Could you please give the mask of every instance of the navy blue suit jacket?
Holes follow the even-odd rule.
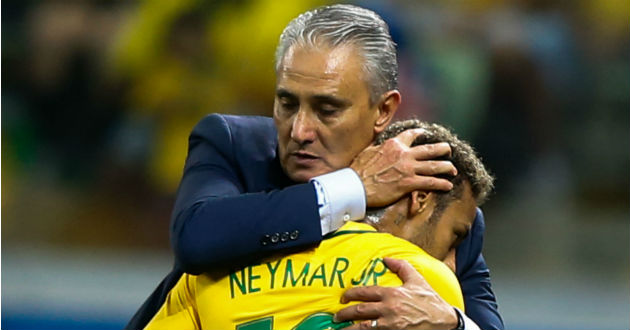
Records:
[[[284,174],[277,156],[277,133],[271,118],[264,117],[219,115],[213,114],[202,119],[193,130],[189,139],[189,148],[183,176],[178,191],[171,224],[171,241],[175,254],[175,267],[136,314],[127,326],[128,330],[143,328],[163,303],[168,292],[175,284],[183,272],[196,274],[218,268],[225,268],[244,265],[262,257],[289,248],[296,248],[317,244],[322,238],[316,193],[312,183],[295,184]],[[478,210],[476,219],[470,233],[457,250],[456,268],[465,299],[466,314],[483,329],[502,329],[503,325],[490,284],[489,272],[481,253],[484,225],[482,213]],[[294,232],[292,239],[272,241],[270,237]]]

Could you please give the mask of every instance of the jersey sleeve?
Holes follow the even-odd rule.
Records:
[[[200,324],[196,306],[195,297],[196,276],[184,274],[166,297],[166,300],[157,313],[144,329],[147,330],[168,330],[172,329],[185,330],[195,330],[200,329]]]

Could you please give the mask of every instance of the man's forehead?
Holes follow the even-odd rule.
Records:
[[[368,86],[363,79],[360,59],[356,57],[356,52],[353,47],[348,46],[313,48],[309,46],[294,45],[289,50],[282,61],[277,74],[276,91],[287,91],[291,94],[298,94],[306,96],[319,95],[327,95],[344,99],[349,99],[359,97],[369,98]]]
[[[296,82],[316,84],[318,83],[330,85],[338,85],[340,80],[338,74],[314,74],[310,72],[305,72],[298,70],[293,70],[290,68],[286,68],[278,73],[278,89],[290,88],[291,83]]]
[[[279,75],[286,74],[291,74],[303,77],[309,77],[321,79],[339,79],[341,76],[349,71],[360,69],[360,61],[355,47],[348,45],[344,45],[333,47],[326,45],[309,45],[295,44],[288,49],[281,62],[278,72]]]

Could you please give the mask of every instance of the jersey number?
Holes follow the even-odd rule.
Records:
[[[348,321],[340,323],[333,323],[333,314],[321,312],[319,313],[311,314],[294,327],[291,330],[336,330],[350,326],[353,322]],[[273,330],[273,317],[267,317],[240,324],[236,326],[236,330]]]

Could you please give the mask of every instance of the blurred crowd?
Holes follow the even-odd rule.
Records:
[[[149,247],[168,248],[168,226],[172,205],[186,155],[188,133],[202,116],[214,112],[271,116],[274,89],[273,54],[281,29],[300,12],[330,2],[322,0],[288,1],[262,0],[214,1],[77,1],[4,1],[2,12],[2,244],[59,244],[142,248]],[[629,199],[630,135],[628,130],[630,102],[630,33],[628,23],[629,2],[609,0],[548,1],[540,0],[450,0],[446,1],[358,1],[354,2],[379,12],[388,23],[399,48],[400,77],[403,105],[398,117],[417,117],[447,124],[473,143],[497,178],[496,203],[509,203],[512,199],[567,201],[596,208],[624,207]]]

